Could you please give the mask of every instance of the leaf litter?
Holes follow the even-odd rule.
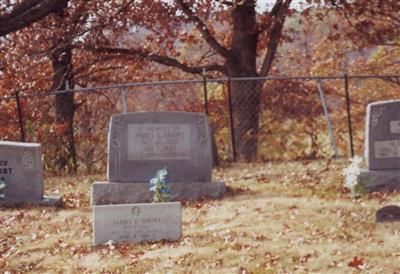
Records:
[[[374,213],[382,204],[398,202],[399,193],[370,194],[354,200],[342,187],[343,180],[339,174],[348,162],[333,159],[328,166],[325,161],[313,161],[259,164],[235,164],[214,171],[214,180],[225,180],[230,192],[219,200],[207,199],[183,202],[183,235],[178,242],[135,243],[125,244],[110,243],[100,246],[92,246],[91,209],[89,205],[89,189],[91,180],[85,177],[73,179],[49,178],[46,182],[47,191],[58,189],[66,204],[63,208],[45,208],[26,207],[18,209],[5,208],[0,211],[0,267],[2,273],[39,272],[55,272],[72,273],[77,272],[144,273],[278,273],[312,272],[327,273],[349,273],[355,270],[376,273],[391,273],[400,271],[400,234],[397,223],[376,224]],[[389,264],[384,262],[386,257],[394,258]]]

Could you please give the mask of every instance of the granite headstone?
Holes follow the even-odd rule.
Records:
[[[154,175],[155,170],[160,169],[167,165],[171,182],[200,182],[211,181],[212,155],[212,145],[210,137],[210,129],[206,117],[202,114],[178,112],[149,112],[145,113],[136,113],[113,115],[110,122],[108,156],[108,182],[141,182],[146,181]]]
[[[180,202],[170,202],[166,203],[129,204],[111,205],[99,205],[93,207],[93,244],[103,244],[109,241],[116,242],[134,242],[149,241],[168,240],[173,241],[179,239],[182,233],[181,206]]]
[[[393,100],[391,101],[383,101],[371,103],[367,107],[367,111],[365,133],[365,155],[366,163],[368,168],[361,171],[357,179],[358,184],[360,185],[364,192],[383,191],[391,191],[396,189],[400,189],[400,100]]]
[[[36,143],[27,143],[4,141],[0,141],[0,178],[3,183],[5,183],[4,192],[0,200],[0,203],[5,205],[29,203],[30,204],[55,205],[59,205],[61,202],[60,198],[56,197],[43,197],[43,173],[41,145]]]
[[[172,200],[191,200],[206,197],[217,198],[227,191],[224,182],[211,182],[212,158],[212,145],[210,129],[206,115],[200,113],[180,112],[144,112],[113,115],[110,122],[108,149],[107,182],[96,182],[92,185],[91,194],[91,205],[141,203],[151,201],[151,194],[148,190],[148,182],[159,169],[167,168],[169,178],[172,184]]]
[[[366,126],[365,157],[369,170],[400,170],[400,100],[394,100],[392,101],[387,101],[375,102],[368,105],[367,110]]]

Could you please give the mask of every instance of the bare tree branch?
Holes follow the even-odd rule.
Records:
[[[272,66],[274,58],[280,39],[282,35],[282,31],[286,17],[286,13],[290,6],[292,0],[285,0],[287,1],[278,0],[272,10],[274,13],[274,25],[271,32],[270,39],[267,46],[267,51],[262,64],[259,74],[260,77],[264,77],[267,76]]]
[[[97,73],[100,72],[115,70],[120,70],[125,68],[125,66],[111,66],[109,67],[103,67],[90,72],[85,74],[80,75],[75,77],[74,80],[86,78],[87,77]]]
[[[216,64],[200,66],[192,67],[185,64],[173,58],[152,53],[147,52],[137,49],[116,48],[112,47],[108,47],[99,47],[88,49],[95,52],[111,54],[127,56],[131,56],[139,59],[143,59],[154,62],[171,67],[174,67],[186,72],[194,74],[201,74],[205,68],[208,71],[216,71],[226,73],[226,67],[221,65]]]
[[[193,13],[188,6],[183,0],[175,0],[175,2],[183,12],[195,25],[196,27],[200,32],[203,36],[208,45],[216,51],[223,57],[227,59],[231,59],[232,57],[232,52],[221,45],[211,34],[202,20]]]
[[[26,0],[21,3],[15,6],[10,13],[0,15],[0,37],[16,31],[30,25],[32,23],[41,19],[45,17],[51,13],[61,13],[66,6],[69,0]]]

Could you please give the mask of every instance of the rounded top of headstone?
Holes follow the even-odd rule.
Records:
[[[368,107],[371,106],[386,104],[390,104],[395,103],[397,104],[400,103],[400,99],[392,99],[394,100],[390,100],[378,101],[372,102],[368,104]]]
[[[150,112],[131,112],[125,113],[113,114],[112,117],[122,117],[133,116],[138,117],[142,116],[149,117],[156,116],[154,117],[161,116],[165,116],[169,117],[176,116],[202,116],[200,117],[207,116],[203,113],[192,112],[180,111],[167,111],[169,112],[161,111],[152,111]]]

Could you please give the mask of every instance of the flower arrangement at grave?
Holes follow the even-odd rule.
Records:
[[[357,155],[351,159],[350,160],[351,163],[347,168],[343,169],[342,174],[345,178],[345,182],[344,186],[350,190],[353,197],[357,196],[363,193],[363,187],[359,184],[357,179],[360,174],[362,170],[360,166],[363,160],[363,158]]]
[[[171,201],[171,186],[168,176],[167,178],[168,173],[167,169],[165,167],[162,169],[157,171],[156,176],[151,179],[150,178],[149,184],[150,186],[149,191],[154,192],[153,198],[153,202],[167,202]]]

